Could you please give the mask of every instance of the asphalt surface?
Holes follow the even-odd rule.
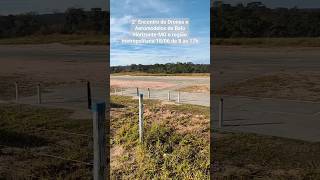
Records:
[[[320,142],[320,103],[301,101],[297,101],[278,99],[262,99],[243,97],[225,97],[223,102],[224,106],[223,110],[224,118],[222,130],[238,132],[247,132],[268,135],[315,142]],[[213,105],[214,113],[212,121],[215,128],[220,129],[218,124],[220,107],[220,97],[216,97]]]

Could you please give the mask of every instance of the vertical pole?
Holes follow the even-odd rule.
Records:
[[[223,126],[223,117],[224,119],[223,114],[223,107],[224,109],[223,105],[224,106],[223,102],[223,98],[220,99],[219,110],[219,128],[222,128]]]
[[[18,103],[19,99],[19,91],[18,82],[15,82],[15,87],[16,99],[16,103]]]
[[[136,91],[138,97],[139,95],[139,88],[136,88]]]
[[[150,99],[150,88],[148,88],[148,99]]]
[[[91,88],[90,83],[91,82],[87,81],[87,97],[88,109],[91,109],[92,107],[92,103],[91,92]]]
[[[93,174],[94,180],[104,180],[105,178],[105,169],[106,165],[105,148],[106,144],[105,133],[105,116],[106,104],[104,103],[95,103],[93,109],[92,108],[93,114],[93,134],[94,148],[93,146],[94,152],[94,161]]]
[[[180,91],[178,91],[178,103],[180,103]]]
[[[168,101],[172,100],[171,99],[170,95],[170,91],[168,91]]]
[[[116,95],[117,91],[116,86],[114,89],[114,92]]]
[[[38,102],[38,104],[41,104],[42,102],[41,91],[41,87],[40,82],[37,86]]]
[[[143,141],[143,114],[144,110],[143,103],[143,94],[140,94],[139,97],[139,140],[141,144]]]

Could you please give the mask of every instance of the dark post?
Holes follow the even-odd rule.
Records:
[[[105,117],[106,105],[103,101],[103,103],[98,103],[94,104],[94,106],[92,110],[93,114],[93,127],[94,155],[94,163],[93,174],[94,180],[105,180],[105,171],[106,165],[105,148],[106,144],[105,131]]]
[[[18,82],[15,82],[15,86],[16,98],[16,103],[18,103],[19,99],[19,91]]]
[[[40,82],[37,86],[38,100],[38,104],[41,104],[42,103],[41,90],[41,86]]]
[[[220,99],[219,112],[219,128],[222,128],[223,126],[223,117],[224,119],[223,114],[223,107],[224,109],[223,105],[224,107],[223,100],[224,102],[223,98]]]
[[[87,83],[87,97],[88,105],[88,109],[91,109],[92,107],[92,103],[91,92],[91,88],[89,80]]]

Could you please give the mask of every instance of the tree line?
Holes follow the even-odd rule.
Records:
[[[63,13],[42,14],[38,14],[33,12],[23,14],[15,15],[5,15],[7,16],[0,15],[0,38],[18,37],[34,35],[63,34],[109,34],[109,21],[110,15],[108,11],[104,11],[100,8],[93,8],[89,11],[79,8],[69,8]]]
[[[269,8],[260,2],[252,2],[245,5],[241,3],[234,5],[226,4],[221,1],[215,1],[211,9],[211,37],[224,38],[230,38],[245,37],[249,38],[260,37],[320,37],[320,9],[300,9],[296,7],[292,8]]]
[[[158,64],[150,65],[134,64],[127,66],[112,66],[111,69],[111,73],[135,72],[156,73],[165,73],[169,74],[180,73],[208,73],[209,71],[209,65],[207,64],[194,64],[190,62],[185,63],[177,62],[179,63],[174,63]]]

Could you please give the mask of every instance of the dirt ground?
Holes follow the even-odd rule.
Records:
[[[88,80],[96,82],[104,82],[106,78],[106,70],[108,59],[107,60],[108,54],[107,49],[103,46],[71,46],[56,44],[51,44],[49,45],[24,45],[4,46],[0,46],[0,76],[17,76],[31,78],[36,82],[39,81],[48,82],[79,82]]]
[[[296,99],[313,100],[318,101],[320,98],[319,92],[320,80],[320,60],[320,48],[299,48],[295,47],[269,48],[239,47],[217,46],[213,48],[212,59],[213,57],[214,90],[219,94],[237,95],[267,97],[282,97],[292,99]]]
[[[133,79],[129,81],[123,80],[119,80],[111,79],[110,82],[112,87],[125,88],[145,88],[160,89],[172,87],[175,85],[171,83],[159,82],[151,82],[141,81],[133,80]]]
[[[210,96],[209,91],[210,79],[209,77],[185,76],[136,76],[118,75],[116,76],[111,76],[111,85],[113,93],[118,90],[117,95],[124,95],[136,97],[137,95],[137,88],[139,88],[139,93],[143,93],[147,99],[148,97],[148,87],[150,90],[150,99],[156,99],[166,101],[170,103],[178,103],[199,105],[206,106],[210,106]]]

